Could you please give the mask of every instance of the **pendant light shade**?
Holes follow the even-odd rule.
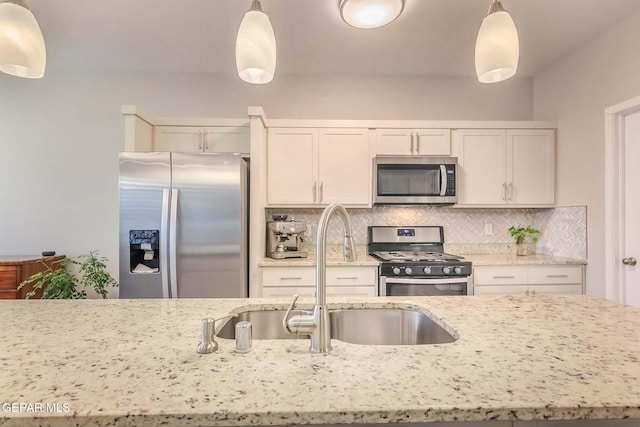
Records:
[[[274,32],[269,18],[262,9],[259,0],[253,0],[251,8],[245,15],[238,31],[236,43],[236,60],[237,70],[240,78],[248,83],[257,84],[269,83],[273,79],[276,65],[276,44]]]
[[[43,36],[39,26],[33,14],[29,9],[25,0],[6,0],[0,4],[0,71],[15,76],[27,78],[40,78],[44,75],[46,64],[46,50]]]
[[[475,63],[478,80],[484,83],[493,83],[503,81],[516,74],[519,58],[519,40],[517,30],[513,20],[508,12],[504,10],[502,6],[498,0],[492,0],[488,15],[484,19],[478,34],[475,51]]]
[[[356,28],[369,29],[381,27],[390,23],[396,19],[403,12],[405,0],[341,0],[340,5],[340,13],[343,20],[348,24]]]

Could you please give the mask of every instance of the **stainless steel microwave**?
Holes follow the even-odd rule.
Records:
[[[408,157],[374,157],[374,204],[454,204],[457,200],[456,189],[457,158],[451,157],[406,156]]]

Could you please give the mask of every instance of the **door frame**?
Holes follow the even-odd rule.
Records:
[[[619,303],[625,303],[626,297],[626,292],[624,280],[625,272],[621,261],[624,251],[625,222],[624,199],[625,190],[624,131],[624,124],[625,116],[640,111],[640,96],[609,107],[605,109],[605,297]]]

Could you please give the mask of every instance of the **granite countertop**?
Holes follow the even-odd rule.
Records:
[[[512,265],[586,265],[588,260],[576,258],[559,257],[541,254],[537,255],[518,256],[513,254],[467,254],[461,256],[470,261],[475,266],[493,265],[497,266]]]
[[[236,354],[232,340],[219,339],[221,349],[209,355],[196,354],[201,317],[217,317],[242,309],[286,308],[288,300],[234,299],[29,301],[0,301],[0,403],[58,403],[59,412],[0,411],[0,426],[68,425],[89,426],[147,426],[165,424],[176,426],[236,426],[307,424],[398,423],[448,421],[640,418],[640,310],[587,296],[549,297],[475,297],[444,297],[329,299],[330,307],[340,308],[348,301],[358,307],[406,307],[423,311],[447,324],[459,334],[459,340],[448,344],[413,346],[361,346],[333,340],[333,351],[327,355],[308,353],[309,340],[256,340],[251,353]],[[312,301],[305,298],[303,307]]]
[[[282,259],[264,258],[259,261],[258,265],[261,267],[312,267],[316,265],[316,259],[315,254],[309,254],[308,258],[296,258]],[[328,266],[335,266],[358,267],[367,266],[376,267],[380,264],[378,260],[368,255],[358,254],[356,262],[345,262],[341,254],[328,254],[326,260]]]

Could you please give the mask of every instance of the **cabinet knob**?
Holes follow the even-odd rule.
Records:
[[[624,265],[635,266],[637,263],[637,261],[635,257],[634,257],[623,258],[622,262]]]

